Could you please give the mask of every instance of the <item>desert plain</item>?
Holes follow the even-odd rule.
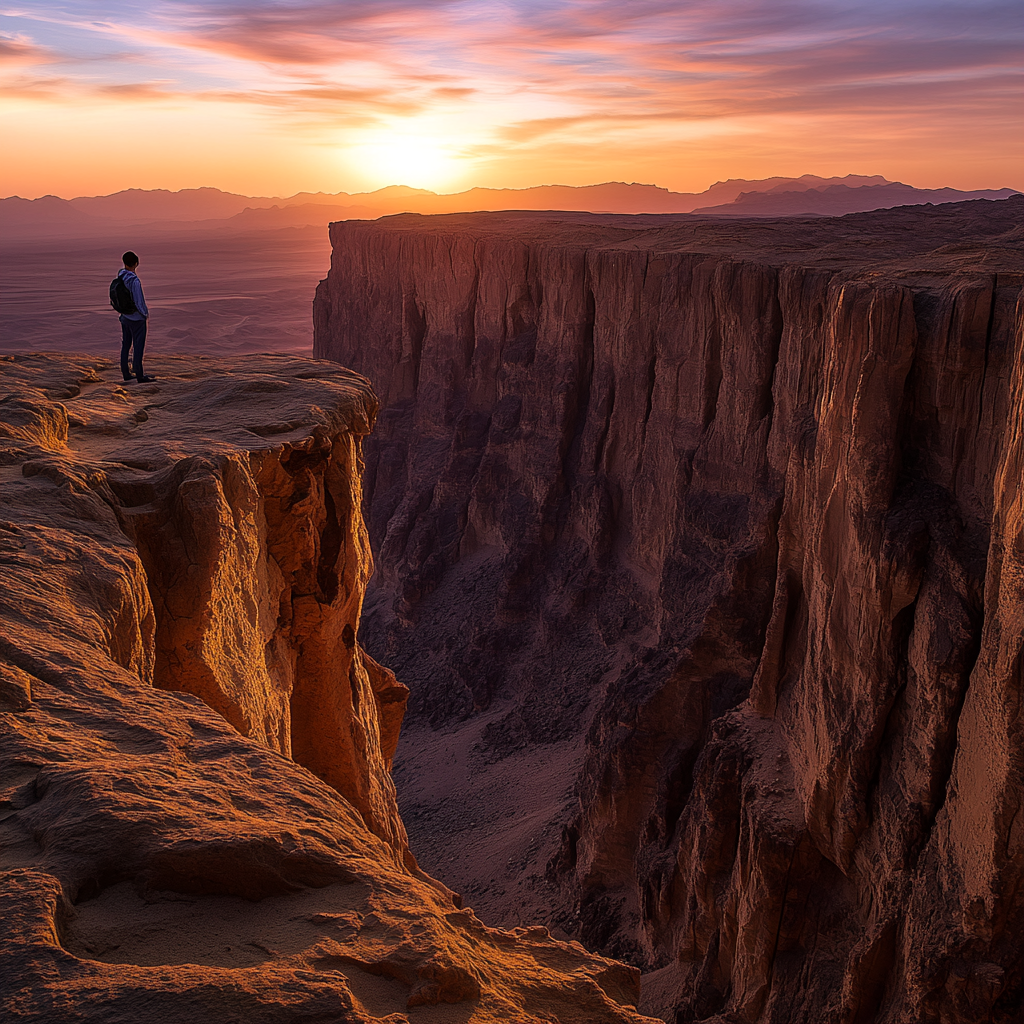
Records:
[[[122,230],[108,237],[0,239],[0,351],[106,352],[116,358],[120,347],[120,329],[106,290],[120,268],[120,255],[131,247],[141,258],[139,273],[153,312],[146,349],[153,354],[196,353],[227,356],[257,352],[312,352],[311,306],[316,284],[326,274],[330,261],[330,244],[323,226],[222,235],[205,231]]]

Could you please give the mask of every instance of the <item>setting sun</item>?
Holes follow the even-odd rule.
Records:
[[[348,162],[353,172],[359,175],[369,187],[376,188],[398,183],[417,188],[443,190],[454,186],[465,172],[464,166],[450,147],[436,139],[421,135],[382,133],[363,143],[353,146],[349,151]]]

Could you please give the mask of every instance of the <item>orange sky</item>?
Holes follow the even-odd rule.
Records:
[[[922,187],[993,188],[1024,185],[1020,108],[1022,20],[1012,4],[987,2],[822,2],[554,0],[539,2],[412,0],[223,0],[200,4],[169,0],[134,6],[122,0],[43,1],[0,12],[0,120],[6,153],[0,167],[0,195],[91,195],[132,187],[175,189],[208,185],[252,195],[289,195],[299,191],[358,191],[399,183],[451,192],[477,185],[517,187],[546,183],[586,184],[612,180],[651,182],[679,191],[700,191],[716,180],[804,174],[881,174]]]

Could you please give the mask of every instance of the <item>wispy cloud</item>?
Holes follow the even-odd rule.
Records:
[[[953,134],[975,113],[987,123],[1015,118],[1024,30],[1017,5],[1000,0],[780,0],[519,0],[220,0],[208,3],[161,0],[143,7],[123,0],[38,0],[0,12],[0,53],[11,70],[6,82],[49,101],[88,102],[91,97],[158,103],[168,100],[238,104],[306,134],[327,126],[392,129],[398,122],[427,123],[467,151],[497,155],[502,145],[528,149],[553,143],[590,145],[604,133],[618,145],[632,134],[639,143],[732,130],[743,133],[774,118],[845,119],[859,132],[920,117]]]
[[[605,94],[673,101],[680,90],[697,83],[715,83],[726,93],[741,85],[809,91],[868,80],[893,85],[917,73],[936,77],[985,73],[994,67],[1019,67],[1022,32],[1014,5],[996,2],[942,4],[911,2],[838,4],[798,0],[770,5],[739,0],[664,3],[635,0],[628,4],[606,0],[558,0],[552,3],[484,3],[447,0],[378,0],[374,2],[272,2],[193,4],[165,0],[142,9],[122,2],[101,5],[81,0],[60,6],[43,3],[2,12],[9,22],[38,28],[38,42],[26,32],[3,37],[6,46],[24,53],[59,53],[71,64],[116,43],[134,42],[141,57],[166,64],[187,78],[196,66],[182,54],[209,53],[208,73],[238,74],[234,61],[250,65],[248,73],[271,80],[329,74],[336,78],[371,71],[404,83],[425,72],[454,90],[513,84],[520,90],[554,91],[579,101]]]
[[[44,47],[37,45],[28,37],[24,35],[10,35],[0,32],[0,58],[7,66],[28,64],[39,65],[49,63],[54,59],[54,55]]]

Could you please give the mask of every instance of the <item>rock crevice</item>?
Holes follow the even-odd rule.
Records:
[[[406,845],[388,772],[404,707],[405,688],[363,652],[355,639],[365,586],[372,568],[361,515],[359,434],[349,432],[333,437],[323,428],[296,442],[285,442],[273,449],[218,458],[199,456],[175,464],[169,479],[154,481],[146,502],[121,509],[142,560],[156,615],[156,657],[153,678],[157,687],[194,693],[242,733],[302,764],[356,805],[370,829],[400,850]]]

